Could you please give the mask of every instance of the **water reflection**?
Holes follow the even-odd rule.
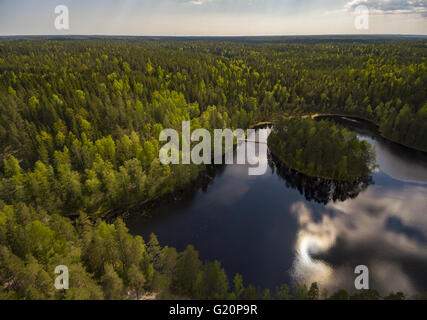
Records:
[[[325,117],[320,117],[317,119],[329,119],[339,123],[349,128],[358,133],[360,138],[369,142],[376,148],[377,162],[381,168],[381,171],[394,178],[401,181],[421,183],[427,184],[427,153],[417,151],[392,142],[384,138],[379,135],[377,127],[365,121],[355,121],[340,117],[327,116]]]
[[[281,163],[279,159],[269,152],[269,166],[278,176],[284,180],[287,188],[292,188],[296,189],[309,201],[314,201],[325,205],[332,201],[342,201],[355,198],[370,185],[373,184],[372,176],[362,178],[356,181],[344,182],[330,180],[310,177],[289,168]]]
[[[427,268],[427,220],[425,216],[425,208],[427,196],[427,188],[416,186],[410,186],[399,190],[387,191],[382,188],[371,188],[357,198],[345,202],[331,203],[327,205],[321,214],[321,218],[316,220],[313,210],[306,204],[302,202],[296,202],[290,210],[296,215],[299,225],[296,247],[296,255],[292,273],[293,281],[302,282],[318,281],[320,285],[331,289],[346,288],[354,291],[353,283],[355,276],[353,272],[355,266],[365,264],[370,268],[371,287],[375,288],[384,294],[388,294],[392,291],[402,291],[408,294],[412,294],[425,290],[427,286],[426,272]]]
[[[330,222],[330,218],[326,217],[322,220],[326,223],[319,224],[313,221],[313,217],[310,209],[301,202],[297,202],[291,206],[291,210],[297,217],[299,228],[297,235],[297,240],[295,244],[295,256],[291,272],[291,276],[295,284],[305,283],[309,284],[317,281],[323,287],[330,287],[331,283],[331,279],[335,278],[333,267],[324,261],[313,257],[322,252],[326,252],[334,245],[336,238],[336,230]]]
[[[290,284],[303,282],[307,284],[317,281],[322,288],[354,290],[354,268],[358,265],[367,265],[370,270],[371,287],[386,295],[391,291],[403,291],[410,294],[427,290],[427,184],[408,181],[424,182],[427,172],[427,162],[424,157],[395,145],[390,145],[371,133],[356,129],[360,136],[371,141],[376,147],[379,170],[373,173],[371,178],[358,184],[342,185],[318,179],[313,179],[283,167],[269,158],[270,169],[263,176],[248,176],[248,165],[236,165],[212,167],[200,185],[189,192],[190,197],[180,201],[163,203],[152,211],[152,218],[136,217],[128,223],[131,233],[147,238],[151,232],[157,233],[162,245],[174,246],[183,251],[188,244],[193,244],[199,251],[202,260],[219,260],[232,278],[236,272],[242,274],[245,283],[272,289],[284,283]],[[409,173],[409,166],[416,170]],[[235,152],[244,152],[240,148]]]
[[[368,141],[375,146],[377,157],[377,162],[380,166],[382,171],[395,179],[402,181],[427,184],[427,154],[410,150],[404,147],[395,144],[377,136],[370,137],[366,136],[362,136],[361,138]],[[381,143],[375,143],[375,140],[379,140]]]
[[[286,181],[286,185],[298,189],[308,200],[322,203],[326,205],[320,208],[307,202],[297,201],[292,205],[290,211],[295,215],[299,225],[295,247],[295,256],[291,272],[292,280],[297,283],[318,281],[319,285],[332,291],[344,288],[354,292],[354,268],[358,265],[367,265],[370,271],[371,287],[376,289],[382,294],[387,294],[393,291],[402,291],[410,295],[425,291],[427,287],[427,186],[427,155],[390,142],[375,134],[369,125],[362,123],[350,123],[343,121],[346,125],[358,133],[360,138],[367,140],[375,147],[379,170],[373,174],[373,178],[358,186],[344,186],[335,198],[342,201],[331,202],[334,186],[328,191],[328,183],[324,185],[316,179],[311,179],[286,168],[279,168],[276,172]],[[277,167],[277,161],[272,160],[272,165]]]

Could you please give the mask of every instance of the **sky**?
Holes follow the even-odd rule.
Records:
[[[427,0],[288,0],[114,0],[0,0],[0,35],[106,35],[175,36],[224,36],[287,35],[347,34],[427,34]],[[69,30],[58,30],[55,26],[55,20],[60,15],[55,13],[55,8],[60,5],[66,5],[69,13]]]

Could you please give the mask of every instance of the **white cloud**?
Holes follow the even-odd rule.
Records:
[[[186,2],[187,4],[196,5],[201,5],[214,1],[212,0],[190,0]]]
[[[407,1],[399,0],[351,0],[345,5],[345,9],[350,11],[354,11],[358,6],[363,5],[367,6],[371,14],[419,14],[427,17],[427,0],[411,0]]]

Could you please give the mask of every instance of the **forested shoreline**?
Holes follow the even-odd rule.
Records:
[[[342,181],[355,181],[368,176],[376,168],[375,151],[367,141],[360,141],[356,134],[330,121],[322,120],[318,121],[310,119],[290,119],[280,121],[274,126],[273,130],[268,139],[268,146],[272,153],[276,156],[286,165],[291,168],[309,176]]]
[[[292,286],[284,284],[274,289],[261,288],[245,284],[241,275],[237,274],[231,279],[218,261],[202,262],[196,249],[190,245],[181,253],[174,248],[160,245],[156,236],[152,234],[147,243],[140,237],[130,235],[123,221],[118,218],[112,225],[100,220],[93,222],[84,213],[74,222],[57,214],[52,214],[20,204],[14,207],[0,203],[0,300],[9,299],[24,299],[31,300],[44,299],[91,300],[108,299],[112,300],[125,299],[162,299],[273,300],[316,300],[320,299],[341,300],[380,300],[427,299],[426,294],[408,296],[401,292],[391,293],[383,297],[375,290],[365,290],[351,294],[345,290],[330,292],[325,288],[320,288],[317,283]],[[53,284],[57,275],[54,271],[57,265],[66,265],[70,273],[70,290],[56,290]]]
[[[159,287],[166,297],[175,285],[178,260],[176,250],[166,247],[161,250],[164,265],[176,263],[172,266],[156,265],[159,253],[151,253],[140,238],[130,236],[122,222],[108,224],[100,220],[108,212],[158,199],[191,183],[205,170],[205,166],[187,165],[161,165],[159,159],[159,133],[167,127],[180,131],[182,121],[191,121],[191,129],[247,128],[254,123],[271,119],[275,114],[338,113],[364,117],[378,124],[384,135],[409,146],[427,150],[427,101],[426,97],[427,77],[426,65],[427,41],[420,39],[399,39],[387,41],[281,41],[261,42],[115,39],[111,38],[89,39],[72,38],[52,40],[36,39],[0,39],[0,255],[0,282],[2,286],[2,297],[17,298],[123,298],[122,289],[136,287],[149,291]],[[224,273],[217,263],[208,264],[194,274],[201,277],[198,282],[212,285],[212,291],[194,294],[197,298],[217,298],[224,293]],[[80,276],[73,284],[76,289],[61,296],[52,291],[53,266],[67,263]],[[190,293],[178,289],[177,294]],[[134,258],[129,252],[138,252]],[[131,278],[139,282],[131,284]]]

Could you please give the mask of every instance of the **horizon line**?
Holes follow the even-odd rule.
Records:
[[[332,37],[341,36],[351,36],[355,37],[366,36],[383,36],[388,37],[392,36],[411,37],[427,37],[427,33],[425,34],[399,33],[373,33],[367,34],[359,33],[361,34],[343,33],[327,33],[323,34],[275,34],[253,35],[244,35],[246,34],[238,35],[141,35],[119,34],[17,34],[1,35],[0,33],[0,38],[15,37],[13,38],[26,37],[122,37],[145,38],[215,38],[254,38],[277,37],[311,37],[328,36]]]

